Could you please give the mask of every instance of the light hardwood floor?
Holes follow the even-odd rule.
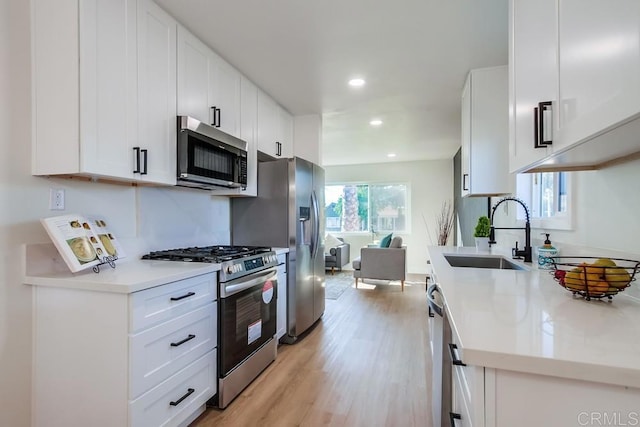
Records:
[[[383,285],[375,287],[364,284],[358,289],[349,288],[338,300],[327,300],[324,317],[305,337],[293,345],[280,345],[277,359],[239,396],[225,410],[209,409],[191,425],[199,427],[228,426],[240,427],[249,426],[343,426],[348,427],[369,426],[431,426],[431,364],[427,323],[427,310],[424,284],[405,285],[405,291],[400,293],[400,286]]]

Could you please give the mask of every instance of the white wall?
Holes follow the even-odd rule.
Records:
[[[618,252],[629,254],[640,254],[640,222],[637,217],[640,212],[640,192],[637,187],[640,180],[640,159],[598,171],[571,172],[574,183],[574,206],[573,229],[569,231],[549,230],[553,244],[561,250],[561,255],[575,255],[579,252],[591,256],[596,256]],[[512,247],[515,240],[503,231],[496,231],[496,239],[501,247]],[[542,244],[541,229],[532,229],[532,246]],[[514,209],[509,209],[507,223],[514,224]],[[523,244],[523,232],[515,232],[514,236]],[[503,215],[502,208],[499,208],[495,216]],[[494,198],[492,204],[500,199]],[[500,226],[504,219],[500,217]]]
[[[427,247],[438,243],[430,240],[427,225],[432,236],[435,240],[435,220],[444,201],[453,202],[453,159],[445,160],[404,162],[347,166],[326,166],[326,184],[373,182],[408,183],[410,187],[410,232],[406,234],[400,234],[403,238],[403,242],[407,247],[407,265],[408,273],[426,273]],[[351,260],[359,255],[359,248],[371,242],[371,233],[357,235],[338,234],[351,244]],[[426,226],[424,219],[428,222]]]
[[[213,198],[206,193],[198,190],[150,188],[139,188],[30,176],[30,134],[31,118],[29,1],[20,0],[0,0],[0,272],[0,426],[22,427],[31,425],[31,327],[31,287],[22,284],[21,247],[24,243],[36,243],[50,241],[38,220],[43,217],[74,212],[103,214],[118,237],[122,239],[127,253],[132,258],[152,247],[158,249],[176,245],[229,243],[229,201],[225,198]],[[66,211],[48,211],[48,194],[51,187],[66,189]]]

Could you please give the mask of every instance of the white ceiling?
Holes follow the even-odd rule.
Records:
[[[402,0],[390,1],[368,0],[156,0],[162,7],[293,114],[323,114],[323,165],[330,165],[452,158],[460,145],[460,94],[468,69],[507,64],[507,0]],[[346,81],[355,76],[366,78],[367,84],[359,89],[350,88]],[[373,117],[383,120],[383,126],[373,128],[368,124]],[[398,154],[393,160],[386,156],[391,152]]]

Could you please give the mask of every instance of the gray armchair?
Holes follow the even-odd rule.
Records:
[[[330,269],[333,276],[336,267],[341,271],[343,266],[349,263],[350,259],[350,244],[345,242],[342,238],[337,238],[343,243],[339,246],[330,248],[329,253],[325,255],[325,269]]]
[[[360,253],[360,257],[355,259],[352,263],[354,270],[355,286],[358,287],[358,282],[359,278],[365,279],[394,280],[401,280],[401,290],[404,291],[404,283],[406,275],[406,247],[402,247],[402,238],[396,235],[388,248],[370,247],[361,248]]]

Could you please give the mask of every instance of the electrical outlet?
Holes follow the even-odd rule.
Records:
[[[58,189],[50,188],[49,210],[65,210],[65,189]]]

